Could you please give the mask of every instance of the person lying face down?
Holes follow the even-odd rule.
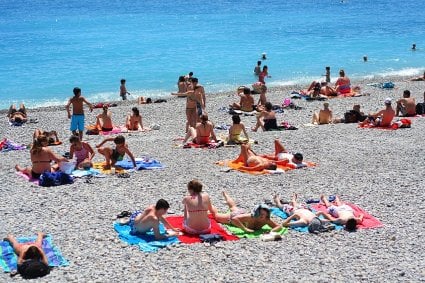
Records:
[[[262,205],[257,206],[253,213],[247,213],[242,209],[238,207],[235,202],[226,192],[222,192],[223,196],[229,208],[230,212],[228,213],[218,213],[217,208],[213,206],[213,210],[212,212],[217,222],[225,224],[231,224],[235,226],[240,228],[246,232],[251,233],[262,228],[266,224],[273,228],[280,226],[270,219],[270,210],[268,206]]]

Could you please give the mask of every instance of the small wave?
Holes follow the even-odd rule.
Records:
[[[422,74],[425,69],[425,67],[420,67],[422,68],[406,68],[399,70],[392,70],[386,71],[379,73],[377,73],[377,76],[384,77],[395,76],[399,76],[404,77],[413,76],[417,75]]]

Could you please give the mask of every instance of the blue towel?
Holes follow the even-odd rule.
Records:
[[[162,248],[172,244],[176,244],[180,242],[177,237],[172,237],[162,240],[155,240],[153,232],[149,232],[145,234],[135,235],[130,234],[131,229],[129,225],[121,225],[118,223],[114,223],[114,227],[115,231],[119,234],[119,238],[123,241],[130,245],[138,245],[141,251],[148,252],[155,252]],[[160,223],[160,232],[165,234],[165,229],[162,223]]]
[[[42,248],[47,257],[48,261],[50,267],[67,266],[69,265],[68,261],[65,259],[59,249],[53,245],[51,236],[47,235],[43,240],[42,244]],[[8,241],[0,241],[0,267],[3,268],[4,272],[9,272],[17,270],[17,256],[14,251],[13,248]],[[35,235],[32,237],[22,237],[16,239],[20,243],[34,242],[36,239]]]
[[[96,169],[92,168],[91,168],[88,170],[81,169],[73,170],[71,176],[75,177],[79,178],[77,177],[91,176],[100,175],[100,171]]]
[[[150,169],[163,169],[164,167],[160,162],[154,159],[148,158],[135,158],[137,170]],[[116,166],[118,166],[124,169],[133,169],[133,164],[131,160],[129,159],[124,159],[124,160],[116,162]]]
[[[269,210],[271,210],[271,213],[283,219],[289,218],[288,217],[288,216],[285,212],[280,209],[276,207],[273,207]],[[302,227],[290,227],[290,228],[300,232],[308,232],[308,227],[306,226]],[[343,226],[332,223],[335,227],[335,230],[339,230],[343,229]],[[320,219],[323,219],[322,215],[321,217],[320,215]],[[316,211],[312,210],[314,214],[314,212]]]

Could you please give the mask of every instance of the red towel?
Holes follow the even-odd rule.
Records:
[[[358,224],[357,228],[361,229],[374,228],[382,227],[384,225],[379,220],[365,211],[361,208],[354,204],[346,202],[343,202],[346,204],[350,206],[354,211],[355,216],[357,216],[361,214],[363,214],[363,219],[362,223]],[[323,204],[312,204],[311,207],[316,210],[320,211],[327,212],[327,207]]]
[[[231,234],[225,230],[214,220],[210,214],[209,216],[211,223],[211,234],[219,234],[227,241],[235,240],[239,240],[239,238]],[[177,237],[183,243],[189,244],[194,243],[199,243],[201,242],[199,236],[200,235],[194,235],[184,233],[186,234]],[[168,216],[170,217],[166,217],[167,221],[174,227],[179,228],[183,230],[183,225],[184,217],[182,216]]]

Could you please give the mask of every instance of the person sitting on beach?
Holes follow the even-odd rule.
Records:
[[[168,202],[163,199],[159,199],[155,205],[148,206],[145,210],[141,211],[137,210],[131,215],[128,223],[131,229],[130,233],[134,235],[141,234],[145,234],[153,229],[155,240],[162,240],[167,238],[176,236],[180,230],[172,226],[164,217],[168,210],[170,206]],[[168,231],[165,235],[160,233],[160,222],[162,222],[166,228],[173,231]]]
[[[279,129],[278,128],[276,117],[276,113],[272,110],[273,106],[271,102],[266,102],[265,105],[265,110],[261,111],[261,112],[257,117],[257,122],[255,126],[251,130],[255,132],[261,127],[263,131],[267,131],[275,129]]]
[[[317,81],[313,81],[310,85],[308,89],[305,92],[304,90],[300,91],[301,93],[310,97],[310,99],[325,99],[328,97],[324,95],[322,95],[322,90],[321,83]]]
[[[270,160],[281,161],[287,161],[287,165],[288,165],[294,168],[302,168],[307,166],[307,165],[303,160],[303,155],[300,153],[292,153],[288,152],[279,139],[275,139],[274,142],[274,154],[272,155],[263,155],[263,157],[265,157]]]
[[[425,81],[425,72],[424,70],[423,76],[418,77],[414,78],[413,78],[409,81]]]
[[[104,165],[104,169],[110,169],[111,167],[115,167],[116,161],[122,161],[126,153],[129,156],[132,162],[135,169],[137,168],[135,159],[132,153],[128,148],[128,146],[123,135],[117,135],[119,136],[104,139],[100,144],[96,145],[96,148],[98,148],[98,152],[104,156],[107,163]],[[109,147],[101,147],[105,142],[113,141],[115,144],[115,148]]]
[[[136,131],[141,130],[141,131],[145,130],[144,125],[143,127],[142,117],[140,114],[139,110],[137,107],[133,107],[132,110],[132,114],[129,114],[126,119],[126,128],[129,130]]]
[[[346,94],[351,93],[351,83],[349,78],[345,75],[345,71],[341,69],[339,72],[339,76],[340,76],[335,83],[335,91],[340,94]]]
[[[75,153],[76,161],[76,168],[79,169],[88,169],[94,166],[92,160],[95,154],[95,153],[91,146],[86,142],[80,141],[78,137],[79,136],[71,136],[69,140],[70,144],[71,144],[69,154],[71,160],[74,159],[74,155]]]
[[[222,192],[223,196],[228,207],[229,207],[230,213],[219,213],[216,207],[212,207],[215,220],[220,223],[226,224],[230,224],[239,228],[240,228],[246,232],[251,233],[261,229],[265,224],[273,228],[280,226],[272,220],[270,218],[271,213],[269,208],[264,205],[259,205],[253,214],[247,213],[242,209],[236,206],[235,202],[226,192]]]
[[[267,170],[276,170],[277,166],[275,162],[274,161],[262,156],[258,155],[254,152],[252,150],[249,145],[250,144],[241,144],[241,150],[240,154],[237,159],[234,160],[234,162],[241,162],[245,165],[240,168],[242,169],[250,171],[261,171],[266,169]]]
[[[415,98],[410,97],[411,94],[409,90],[404,90],[403,94],[403,98],[397,100],[396,112],[395,114],[396,116],[407,117],[414,117],[416,114],[416,105]]]
[[[201,118],[201,122],[197,123],[195,128],[191,127],[189,127],[188,131],[185,138],[183,142],[185,144],[187,143],[189,139],[194,143],[199,145],[203,145],[208,144],[212,141],[218,142],[216,136],[214,132],[214,127],[213,123],[208,120],[208,116],[207,114],[203,114],[200,118]]]
[[[49,265],[47,257],[42,247],[43,238],[45,237],[45,233],[39,232],[38,231],[36,240],[34,242],[20,243],[17,240],[12,234],[9,234],[4,240],[9,242],[13,248],[14,252],[17,256],[17,271],[25,277],[31,278],[30,274],[22,274],[26,271],[22,269],[23,265],[27,265],[29,269],[37,270],[37,274],[33,275],[43,276],[49,273]],[[38,274],[43,272],[44,270],[45,274]]]
[[[131,95],[127,90],[125,85],[126,81],[125,79],[121,79],[120,82],[121,83],[120,88],[120,95],[122,99],[122,100],[126,100],[127,98],[127,94],[130,95]]]
[[[8,112],[7,117],[11,123],[23,124],[23,123],[27,122],[27,114],[25,106],[22,102],[20,105],[20,108],[17,110],[15,105],[13,103],[10,107]]]
[[[286,213],[288,216],[281,225],[276,228],[272,229],[272,231],[276,231],[282,227],[305,227],[309,225],[317,216],[305,205],[297,202],[297,194],[293,194],[291,202],[288,204],[282,204],[279,195],[275,195],[273,199],[276,206]]]
[[[259,111],[263,111],[266,103],[267,103],[267,99],[266,95],[267,89],[266,85],[262,85],[260,88],[260,94],[259,99],[257,103],[256,110]]]
[[[348,205],[343,203],[338,196],[336,196],[334,205],[328,201],[328,198],[323,195],[320,196],[321,201],[327,208],[327,212],[320,211],[315,214],[318,216],[324,216],[328,220],[337,224],[344,225],[347,231],[355,231],[358,224],[362,222],[364,215],[362,214],[356,217],[352,208]]]
[[[360,107],[361,108],[359,104],[355,104],[353,107],[353,109],[349,111],[344,114],[344,118],[337,118],[332,121],[334,123],[356,123],[364,121],[367,117],[364,113],[360,111]]]
[[[59,156],[52,151],[48,146],[48,141],[47,137],[43,135],[39,135],[34,142],[30,151],[30,158],[33,166],[23,168],[18,165],[14,166],[16,170],[23,173],[33,179],[39,179],[41,175],[45,172],[50,172],[54,171],[51,165],[51,161],[55,161],[57,163],[64,161],[68,161],[68,159],[64,157]]]
[[[177,95],[181,95],[186,94],[186,93],[188,89],[188,85],[186,80],[184,76],[179,76],[178,83],[177,81],[178,90]]]
[[[184,197],[182,202],[184,206],[184,216],[183,229],[185,233],[192,234],[206,234],[210,233],[211,229],[211,225],[210,221],[208,217],[208,211],[213,212],[214,211],[212,207],[209,195],[206,193],[202,192],[203,184],[197,180],[191,180],[188,184],[187,188],[188,190],[189,196]]]
[[[229,129],[228,145],[229,144],[238,144],[248,142],[249,138],[244,124],[242,122],[241,124],[241,119],[239,115],[233,115],[232,118],[233,124]],[[241,134],[243,131],[245,138],[241,138]]]
[[[138,101],[137,99],[138,104],[148,104],[152,103],[152,98],[148,97],[149,98],[146,98],[142,96],[138,97]]]
[[[109,112],[109,108],[108,105],[104,105],[103,108],[103,112],[97,115],[96,118],[96,128],[100,130],[105,132],[112,131],[114,127],[112,120],[112,114],[110,110]]]
[[[234,102],[233,104],[229,105],[230,108],[234,110],[240,110],[246,112],[252,112],[254,109],[254,99],[251,95],[251,91],[249,88],[245,87],[243,89],[243,93],[241,94],[238,88],[238,92],[237,95],[240,96],[240,102],[238,103]]]
[[[82,140],[84,131],[84,114],[83,103],[87,104],[90,108],[90,112],[93,111],[93,105],[84,98],[81,94],[81,89],[77,87],[73,88],[74,97],[70,98],[66,106],[66,108],[68,115],[68,119],[71,119],[71,123],[70,130],[72,131],[73,135],[77,135],[77,128],[78,130],[78,135],[81,141]],[[70,108],[71,104],[73,109],[73,113],[71,117]]]
[[[47,137],[48,141],[48,145],[52,145],[59,144],[61,143],[58,137],[57,132],[53,130],[51,131],[44,131],[40,129],[36,129],[34,132],[33,137],[34,142],[39,136],[43,135]]]
[[[319,113],[315,112],[313,114],[312,120],[312,124],[319,125],[332,123],[332,112],[329,108],[329,103],[325,102],[323,105],[324,108],[319,111]]]
[[[392,98],[386,98],[384,102],[386,108],[374,114],[369,114],[369,116],[362,122],[358,125],[363,126],[369,124],[373,126],[388,127],[390,127],[393,119],[395,116],[395,112],[391,105],[392,100],[390,99]]]

